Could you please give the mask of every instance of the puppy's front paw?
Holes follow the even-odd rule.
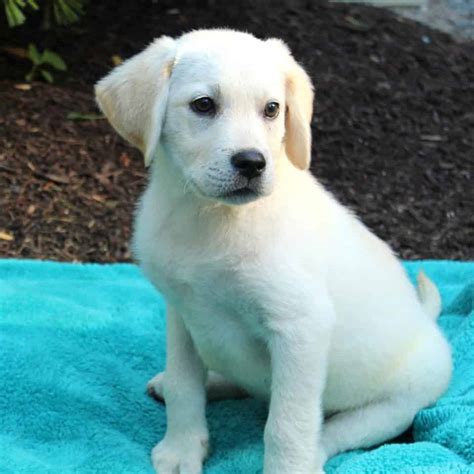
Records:
[[[207,436],[193,436],[186,439],[179,439],[165,438],[152,449],[152,460],[154,468],[158,474],[202,474],[202,464],[208,453],[209,445]]]
[[[164,372],[160,372],[147,383],[147,392],[149,396],[160,402],[164,403],[163,384]]]

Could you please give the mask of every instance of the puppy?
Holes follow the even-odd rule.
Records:
[[[208,451],[208,430],[205,417],[206,389],[209,398],[241,396],[243,392],[269,400],[269,413],[264,432],[264,473],[269,474],[322,473],[326,459],[342,451],[373,446],[399,434],[409,427],[417,411],[434,403],[448,387],[451,371],[450,349],[436,324],[441,304],[438,290],[423,274],[416,292],[392,252],[309,174],[313,91],[310,79],[282,41],[276,39],[260,40],[246,33],[217,29],[190,32],[177,39],[162,37],[100,81],[95,88],[98,104],[116,130],[144,153],[145,163],[152,166],[149,184],[141,200],[135,226],[134,249],[143,271],[168,301],[166,370],[150,381],[149,390],[166,401],[168,424],[165,438],[152,450],[152,460],[157,473],[199,474]]]

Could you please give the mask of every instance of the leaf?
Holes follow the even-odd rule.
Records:
[[[25,22],[26,18],[21,10],[16,4],[14,0],[6,0],[5,7],[5,12],[7,17],[7,21],[10,27],[21,25]]]
[[[77,17],[79,19],[80,16],[84,15],[84,4],[86,0],[66,0],[67,5],[73,12]]]
[[[445,140],[444,139],[442,136],[433,134],[434,135],[428,134],[424,134],[419,136],[422,141],[440,142]]]
[[[38,173],[36,174],[51,181],[55,183],[62,184],[69,184],[70,180],[67,176],[63,176],[57,175],[50,173],[46,173],[42,174]]]
[[[39,7],[36,1],[34,0],[26,0],[28,1],[28,5],[35,10],[38,10],[39,8]]]
[[[31,42],[28,46],[28,53],[29,57],[33,63],[33,64],[37,65],[41,64],[41,56],[36,46],[32,43]]]
[[[40,73],[47,82],[52,83],[54,82],[54,79],[52,74],[48,71],[44,69],[40,69]]]
[[[79,13],[82,14],[83,14],[84,2],[84,0],[68,0],[68,4]]]
[[[52,66],[56,69],[61,71],[65,71],[67,70],[67,66],[63,59],[56,53],[47,49],[45,49],[42,54],[41,58],[41,62],[44,63],[50,64]]]
[[[130,158],[127,153],[123,152],[119,157],[119,160],[122,165],[127,168],[129,167],[131,162]]]
[[[32,82],[33,79],[35,75],[36,71],[37,70],[33,68],[26,76],[25,74],[25,80],[28,82]]]
[[[107,197],[102,195],[96,194],[92,194],[91,197],[94,201],[102,203],[106,201]]]
[[[121,56],[117,55],[112,55],[111,58],[112,62],[114,66],[117,66],[123,63],[123,58]]]
[[[31,84],[19,83],[14,85],[14,88],[18,90],[25,91],[31,90],[32,87]]]
[[[115,209],[119,204],[119,202],[114,200],[109,200],[104,203],[105,206],[110,209]]]
[[[61,16],[60,9],[59,5],[57,1],[54,1],[53,3],[53,7],[54,17],[57,23],[60,24],[61,24],[60,20]]]
[[[4,231],[0,231],[0,240],[11,241],[15,240],[14,239],[14,236],[10,233]]]
[[[348,15],[344,16],[345,26],[349,29],[356,31],[364,32],[370,30],[370,26],[364,22],[357,19],[352,16]]]
[[[64,24],[64,25],[76,22],[78,21],[80,17],[79,15],[82,14],[82,10],[77,12],[71,7],[73,2],[62,0],[54,0],[54,11],[56,20],[58,24]]]
[[[83,121],[90,120],[100,120],[105,119],[105,116],[100,114],[84,114],[77,112],[71,112],[67,114],[67,118],[70,120],[85,120]]]

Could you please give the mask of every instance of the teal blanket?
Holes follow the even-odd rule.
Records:
[[[164,302],[135,266],[126,264],[98,265],[63,264],[33,261],[0,260],[0,473],[59,473],[64,474],[101,473],[116,474],[153,473],[149,458],[150,450],[163,435],[166,427],[165,408],[147,397],[144,390],[147,380],[164,368],[165,354]],[[474,263],[428,261],[405,263],[411,279],[421,266],[440,288],[444,307],[439,322],[453,346],[455,368],[452,382],[448,391],[436,405],[420,412],[415,419],[413,433],[415,442],[408,444],[389,443],[373,450],[348,452],[331,459],[326,466],[327,474],[428,473],[473,473],[474,451]],[[261,473],[263,447],[262,438],[267,409],[262,402],[250,399],[210,403],[207,409],[213,450],[204,468],[207,474]]]

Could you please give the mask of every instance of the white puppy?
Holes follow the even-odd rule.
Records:
[[[152,166],[149,185],[140,203],[133,244],[143,271],[168,301],[166,369],[149,383],[152,391],[166,400],[168,425],[165,437],[152,451],[153,464],[159,473],[199,473],[208,450],[208,431],[205,414],[206,384],[210,397],[237,396],[243,392],[269,399],[269,414],[265,429],[264,473],[269,474],[322,473],[325,459],[344,450],[373,446],[397,435],[410,426],[417,411],[433,403],[447,388],[451,371],[450,348],[436,325],[441,303],[436,287],[421,274],[417,295],[392,251],[336,200],[309,173],[313,92],[310,80],[280,39],[259,40],[249,34],[226,30],[204,30],[185,34],[176,40],[162,36],[141,53],[124,63],[96,85],[97,103],[120,134],[143,151],[146,163]]]

